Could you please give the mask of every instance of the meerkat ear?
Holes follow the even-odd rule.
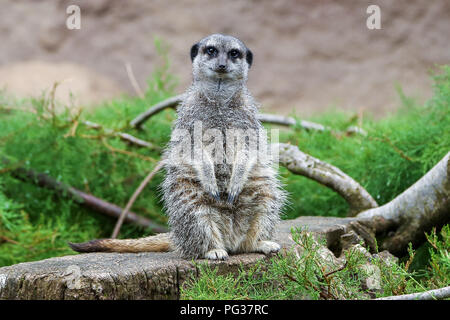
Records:
[[[199,44],[197,43],[193,45],[190,51],[191,60],[193,61],[197,55],[198,54]]]
[[[249,68],[251,67],[253,60],[253,54],[250,49],[247,48],[246,56],[246,60],[249,66]]]

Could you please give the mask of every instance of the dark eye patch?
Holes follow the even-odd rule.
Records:
[[[240,51],[236,49],[233,49],[229,51],[228,54],[230,58],[235,59],[242,58],[242,54],[241,51]]]
[[[216,48],[213,46],[209,46],[204,49],[204,53],[208,54],[210,57],[214,57],[217,56],[218,52],[217,48]]]

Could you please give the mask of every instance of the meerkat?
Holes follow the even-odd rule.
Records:
[[[77,252],[96,252],[100,251],[115,252],[177,251],[184,259],[200,258],[226,260],[230,254],[252,252],[271,253],[280,251],[280,245],[271,241],[286,197],[270,157],[265,157],[261,147],[267,143],[267,135],[257,117],[258,107],[246,86],[248,71],[253,61],[253,55],[243,42],[233,36],[213,34],[193,45],[190,51],[193,74],[193,81],[177,111],[177,118],[172,129],[172,135],[163,155],[166,174],[161,187],[164,208],[168,216],[169,232],[139,239],[100,239],[78,244],[68,243]]]

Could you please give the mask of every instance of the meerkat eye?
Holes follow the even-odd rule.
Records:
[[[229,51],[229,56],[234,59],[241,58],[242,56],[241,52],[240,51],[236,49],[233,49]]]
[[[206,53],[210,56],[215,56],[218,52],[218,51],[215,47],[211,46],[209,48],[208,46],[205,50]]]

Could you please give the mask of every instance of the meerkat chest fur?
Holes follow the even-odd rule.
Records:
[[[256,116],[257,108],[256,104],[248,93],[245,87],[238,88],[238,90],[233,90],[231,98],[223,99],[223,96],[217,96],[215,92],[211,92],[205,93],[202,87],[198,88],[194,87],[189,92],[183,104],[179,108],[175,129],[180,130],[187,130],[191,139],[192,152],[197,152],[194,145],[199,142],[203,145],[200,152],[205,153],[212,160],[216,179],[220,193],[225,192],[231,176],[234,162],[232,157],[236,155],[229,153],[230,148],[227,144],[235,144],[234,136],[236,132],[245,133],[252,129],[255,134],[263,128]],[[262,141],[256,140],[257,145]],[[196,129],[200,135],[196,135]],[[266,139],[263,135],[261,139]],[[205,146],[213,146],[208,148]]]

